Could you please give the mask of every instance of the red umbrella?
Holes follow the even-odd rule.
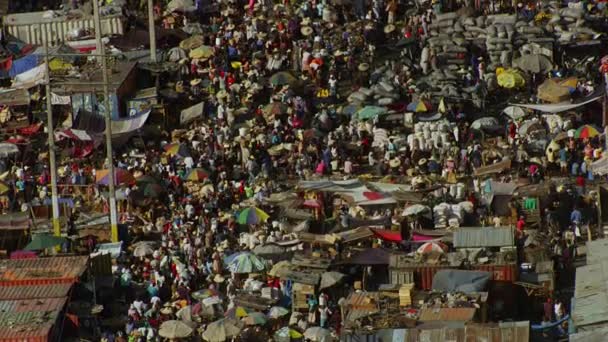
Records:
[[[316,209],[321,207],[321,202],[315,199],[307,199],[309,200],[305,200],[302,205],[306,207],[313,208],[315,208]]]
[[[363,196],[367,198],[369,200],[377,200],[385,198],[385,197],[382,193],[376,192],[371,192],[367,191],[369,192],[363,192]]]

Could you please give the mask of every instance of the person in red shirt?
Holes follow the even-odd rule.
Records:
[[[517,222],[516,227],[519,232],[522,232],[524,230],[525,226],[525,221],[523,216],[520,216],[518,221]]]

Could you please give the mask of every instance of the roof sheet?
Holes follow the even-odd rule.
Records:
[[[419,321],[462,321],[464,322],[472,320],[475,314],[476,310],[475,308],[429,308],[420,310]]]
[[[76,257],[58,257],[48,258],[28,259],[0,260],[0,286],[35,285],[65,283],[73,283],[83,274],[87,267],[88,256],[78,256]]]
[[[507,227],[490,228],[490,227],[477,227],[475,228],[460,228],[453,232],[453,238],[455,248],[466,247],[493,247],[514,246],[514,232],[513,228]]]
[[[600,263],[584,266],[577,268],[576,272],[575,291],[574,296],[576,304],[572,313],[572,318],[577,327],[600,323],[608,321],[608,261]]]
[[[56,322],[60,312],[66,304],[67,298],[61,298],[34,299],[26,300],[0,301],[0,340],[26,341],[47,336]]]
[[[31,285],[15,286],[0,286],[0,300],[36,299],[47,298],[58,298],[67,296],[72,286],[72,283],[61,283],[59,284],[39,285],[29,286]]]
[[[601,262],[603,260],[608,260],[608,239],[600,239],[598,240],[590,241],[586,242],[586,246],[587,250],[586,259],[587,265]]]
[[[569,342],[603,342],[608,340],[608,327],[604,327],[602,328],[595,329],[588,331],[584,331],[578,332],[574,334],[569,335]]]

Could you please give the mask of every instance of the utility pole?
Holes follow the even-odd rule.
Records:
[[[93,1],[94,7],[94,14],[95,34],[97,53],[101,55],[101,62],[103,81],[103,88],[105,113],[104,113],[106,129],[106,151],[109,164],[109,199],[110,213],[111,235],[112,242],[118,242],[118,226],[116,201],[115,190],[115,172],[113,158],[112,137],[111,114],[109,94],[107,62],[105,54],[105,50],[101,35],[101,24],[99,12],[99,5],[97,1]]]
[[[154,19],[153,0],[148,0],[148,15],[149,33],[150,43],[149,41],[150,49],[150,58],[151,62],[156,63],[157,61],[156,45],[155,24]]]
[[[45,67],[46,70],[45,77],[47,120],[50,172],[51,178],[51,192],[52,196],[51,200],[52,206],[52,221],[53,231],[55,236],[61,236],[61,230],[58,198],[57,177],[57,172],[55,151],[54,132],[52,105],[49,62],[48,37],[45,26],[44,31],[44,35]],[[42,25],[40,25],[40,31],[42,34]]]

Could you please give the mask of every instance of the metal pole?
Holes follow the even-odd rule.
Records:
[[[101,57],[101,61],[103,81],[104,103],[105,110],[106,140],[106,151],[109,164],[109,199],[110,213],[111,235],[112,242],[118,242],[117,213],[115,190],[115,177],[113,159],[111,116],[109,94],[107,62],[105,57]],[[95,37],[97,46],[99,50],[97,53],[104,55],[105,53],[103,44],[101,40],[101,25],[99,13],[99,6],[97,1],[93,1],[94,7],[95,31]]]
[[[149,0],[147,1],[148,5],[148,16],[149,32],[150,44],[149,42],[150,48],[150,59],[153,63],[157,62],[156,43],[155,27],[154,18],[153,4],[153,0]]]
[[[47,122],[49,152],[50,172],[51,176],[52,210],[52,224],[55,237],[56,236],[61,236],[60,216],[58,199],[57,176],[56,170],[57,172],[55,153],[54,130],[53,121],[52,104],[50,78],[49,59],[48,43],[47,39],[43,39],[45,55],[45,66],[46,70],[45,74],[46,92]],[[46,25],[45,27],[45,38],[46,36]]]

